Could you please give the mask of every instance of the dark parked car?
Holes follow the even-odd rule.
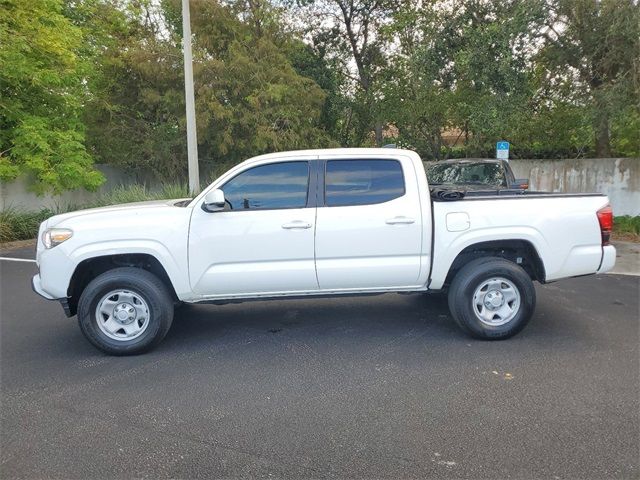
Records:
[[[428,182],[430,186],[444,185],[461,186],[471,190],[482,189],[491,189],[526,190],[528,186],[528,179],[516,179],[508,161],[493,159],[452,159],[431,164],[427,169]]]

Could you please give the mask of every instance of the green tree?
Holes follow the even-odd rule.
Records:
[[[331,141],[321,122],[326,94],[313,80],[297,73],[288,55],[291,49],[291,36],[279,27],[278,11],[266,3],[253,1],[250,7],[242,2],[191,1],[197,127],[200,163],[203,174],[217,169],[217,165],[233,163],[257,154],[273,151],[329,145]],[[102,30],[118,32],[96,42],[105,46],[98,62],[98,74],[92,84],[94,95],[88,114],[88,140],[95,155],[102,161],[122,165],[132,172],[141,167],[151,168],[162,179],[184,178],[186,171],[186,155],[180,1],[166,0],[160,4],[142,0],[129,2],[123,7],[105,8],[105,2],[94,3],[92,12],[85,24],[100,38]]]
[[[160,10],[151,1],[135,0],[122,4],[106,0],[81,0],[74,8],[74,18],[85,32],[94,62],[94,74],[89,80],[88,86],[91,93],[84,115],[87,126],[87,144],[92,153],[100,162],[121,166],[132,174],[142,171],[153,171],[160,180],[184,179],[187,166],[182,61],[179,40],[169,35]]]
[[[381,33],[390,21],[392,9],[395,2],[384,0],[297,0],[293,13],[306,21],[306,31],[310,36],[315,47],[325,51],[342,78],[343,98],[351,100],[345,103],[343,126],[351,132],[344,143],[348,146],[358,146],[369,141],[368,137],[373,132],[375,145],[383,144],[383,128],[387,119],[384,111],[381,107],[382,93],[382,79],[388,66],[388,50],[390,46],[388,38]]]
[[[103,176],[93,168],[92,159],[85,147],[85,129],[81,114],[87,91],[85,84],[87,63],[78,55],[83,39],[81,30],[77,28],[64,16],[62,2],[58,0],[2,0],[0,7],[0,132],[0,180],[9,181],[24,173],[29,175],[37,192],[51,191],[56,192],[77,188],[96,189],[103,181]]]
[[[348,143],[348,128],[342,120],[342,114],[348,107],[348,102],[341,93],[343,86],[343,78],[340,74],[335,61],[329,57],[327,52],[323,45],[311,45],[293,38],[287,55],[294,69],[299,74],[314,81],[323,91],[326,97],[320,118],[320,125],[337,145]]]
[[[529,66],[534,52],[529,48],[538,26],[544,18],[542,4],[538,0],[491,2],[483,0],[457,1],[450,2],[427,2],[419,6],[407,1],[396,15],[396,24],[401,46],[398,59],[393,62],[401,68],[400,77],[405,77],[400,96],[388,95],[398,107],[395,117],[403,135],[411,143],[425,146],[427,155],[439,158],[442,144],[441,133],[444,128],[457,128],[470,154],[485,154],[492,150],[495,141],[501,138],[517,139],[519,124],[530,115],[533,108],[534,88],[532,72]]]
[[[620,137],[615,140],[617,144],[627,145],[622,149],[640,152],[640,136],[631,131],[630,125],[638,126],[637,119],[640,106],[640,5],[635,0],[548,0],[547,8],[550,13],[546,28],[542,33],[546,42],[541,57],[546,64],[548,81],[555,83],[571,83],[571,102],[582,104],[587,110],[592,119],[596,157],[611,157],[611,131],[612,121]]]
[[[251,155],[273,151],[324,146],[330,143],[330,138],[321,126],[320,121],[325,99],[324,91],[312,80],[296,73],[287,56],[289,38],[281,32],[278,13],[265,3],[255,4],[247,11],[241,1],[231,7],[222,4],[202,1],[195,3],[192,24],[194,35],[194,63],[198,133],[204,158],[210,161],[219,158],[237,161]]]

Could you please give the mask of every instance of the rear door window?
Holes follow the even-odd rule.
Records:
[[[341,206],[374,204],[386,202],[400,197],[405,194],[405,183],[401,164],[396,160],[378,159],[370,160],[329,160],[326,165],[325,186],[325,205],[330,206]]]

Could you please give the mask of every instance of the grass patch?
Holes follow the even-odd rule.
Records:
[[[18,240],[25,240],[34,238],[37,234],[40,223],[58,212],[48,209],[42,209],[38,211],[23,211],[16,208],[10,207],[0,212],[0,243]]]
[[[145,201],[184,198],[190,197],[187,186],[180,184],[164,184],[158,189],[150,189],[145,185],[136,184],[128,186],[119,186],[104,194],[88,204],[83,205],[81,208],[90,208]]]
[[[630,216],[626,215],[624,216],[618,216],[614,217],[614,232],[624,234],[631,234],[640,235],[640,216]]]
[[[614,222],[612,235],[614,240],[624,240],[636,242],[640,242],[640,216],[630,216],[626,215],[624,216],[618,216],[614,217]]]

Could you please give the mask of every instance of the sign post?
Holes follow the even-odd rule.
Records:
[[[510,145],[509,142],[505,141],[498,141],[496,144],[496,158],[498,159],[509,160],[509,149]]]

